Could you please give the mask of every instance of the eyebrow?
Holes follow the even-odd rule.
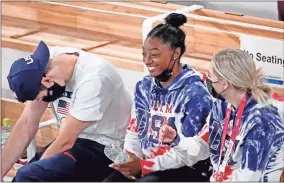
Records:
[[[153,50],[160,50],[157,48],[151,48],[150,50],[152,51]],[[143,50],[146,48],[142,47]]]

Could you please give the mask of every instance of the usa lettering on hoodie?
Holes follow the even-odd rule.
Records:
[[[183,72],[178,75],[169,85],[163,88],[157,85],[153,77],[147,76],[137,83],[135,90],[135,118],[130,121],[125,140],[125,144],[124,149],[143,159],[141,162],[142,170],[142,174],[146,174],[155,171],[178,168],[187,165],[181,157],[177,154],[175,149],[179,144],[179,138],[171,146],[159,143],[158,138],[158,133],[162,125],[165,124],[169,125],[176,130],[181,137],[191,137],[197,135],[204,125],[213,103],[211,96],[207,91],[199,74],[191,69],[187,65],[183,65]]]

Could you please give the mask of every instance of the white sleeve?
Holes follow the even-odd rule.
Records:
[[[137,157],[142,158],[144,157],[143,153],[140,147],[139,142],[137,130],[137,122],[136,118],[131,118],[131,121],[130,119],[129,124],[126,133],[124,145],[124,150],[131,153],[135,154]]]
[[[192,166],[195,164],[199,161],[207,159],[209,156],[209,147],[207,143],[199,136],[189,137],[179,136],[180,140],[179,145],[176,146],[172,148],[166,153],[160,156],[156,156],[155,158],[151,159],[141,160],[141,164],[142,174],[143,176],[151,172],[164,170],[171,169],[179,168],[183,166]]]
[[[52,46],[54,47],[49,47],[50,59],[54,59],[55,57],[65,53],[79,53],[82,51],[79,49],[70,47],[66,47]]]
[[[198,162],[198,161],[207,159],[208,158],[210,154],[208,142],[209,136],[209,121],[211,116],[211,112],[206,119],[206,123],[201,130],[196,136],[192,137],[185,137],[182,133],[178,133],[176,138],[173,144],[172,143],[173,148],[178,155],[182,158],[184,163],[188,166],[191,166]]]
[[[50,59],[54,59],[58,54],[57,55],[57,50],[60,48],[57,46],[53,46],[55,47],[49,47],[50,58],[49,56]]]
[[[155,166],[153,166],[153,171],[164,170],[171,168],[179,168],[186,165],[187,166],[192,166],[198,162],[198,161],[207,159],[209,156],[209,147],[207,143],[202,139],[198,136],[193,136],[195,137],[181,137],[181,139],[179,145],[173,148],[171,148],[171,150],[165,154],[161,156],[157,156],[154,158]]]
[[[105,111],[113,97],[113,94],[116,92],[114,86],[110,80],[107,77],[99,75],[96,77],[88,80],[83,83],[77,88],[73,94],[74,100],[74,101],[70,108],[69,113],[75,118],[79,120],[88,122],[93,121],[98,121],[102,119]]]

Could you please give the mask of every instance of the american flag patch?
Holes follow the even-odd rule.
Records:
[[[61,114],[67,115],[69,110],[70,104],[70,103],[63,100],[59,100],[59,103],[57,108],[57,112]]]

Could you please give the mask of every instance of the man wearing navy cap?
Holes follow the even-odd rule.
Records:
[[[1,175],[4,177],[21,155],[36,134],[38,128],[39,122],[49,103],[51,106],[60,128],[58,137],[42,152],[37,153],[33,159],[26,165],[19,169],[13,181],[19,182],[32,181],[101,181],[113,171],[107,166],[112,163],[104,154],[104,147],[123,142],[131,111],[131,98],[126,90],[121,77],[114,67],[105,60],[93,54],[85,52],[79,49],[67,47],[53,47],[49,49],[42,40],[33,54],[17,60],[12,64],[8,78],[9,86],[17,100],[26,103],[24,110],[13,128],[10,136],[2,154],[2,168]]]

